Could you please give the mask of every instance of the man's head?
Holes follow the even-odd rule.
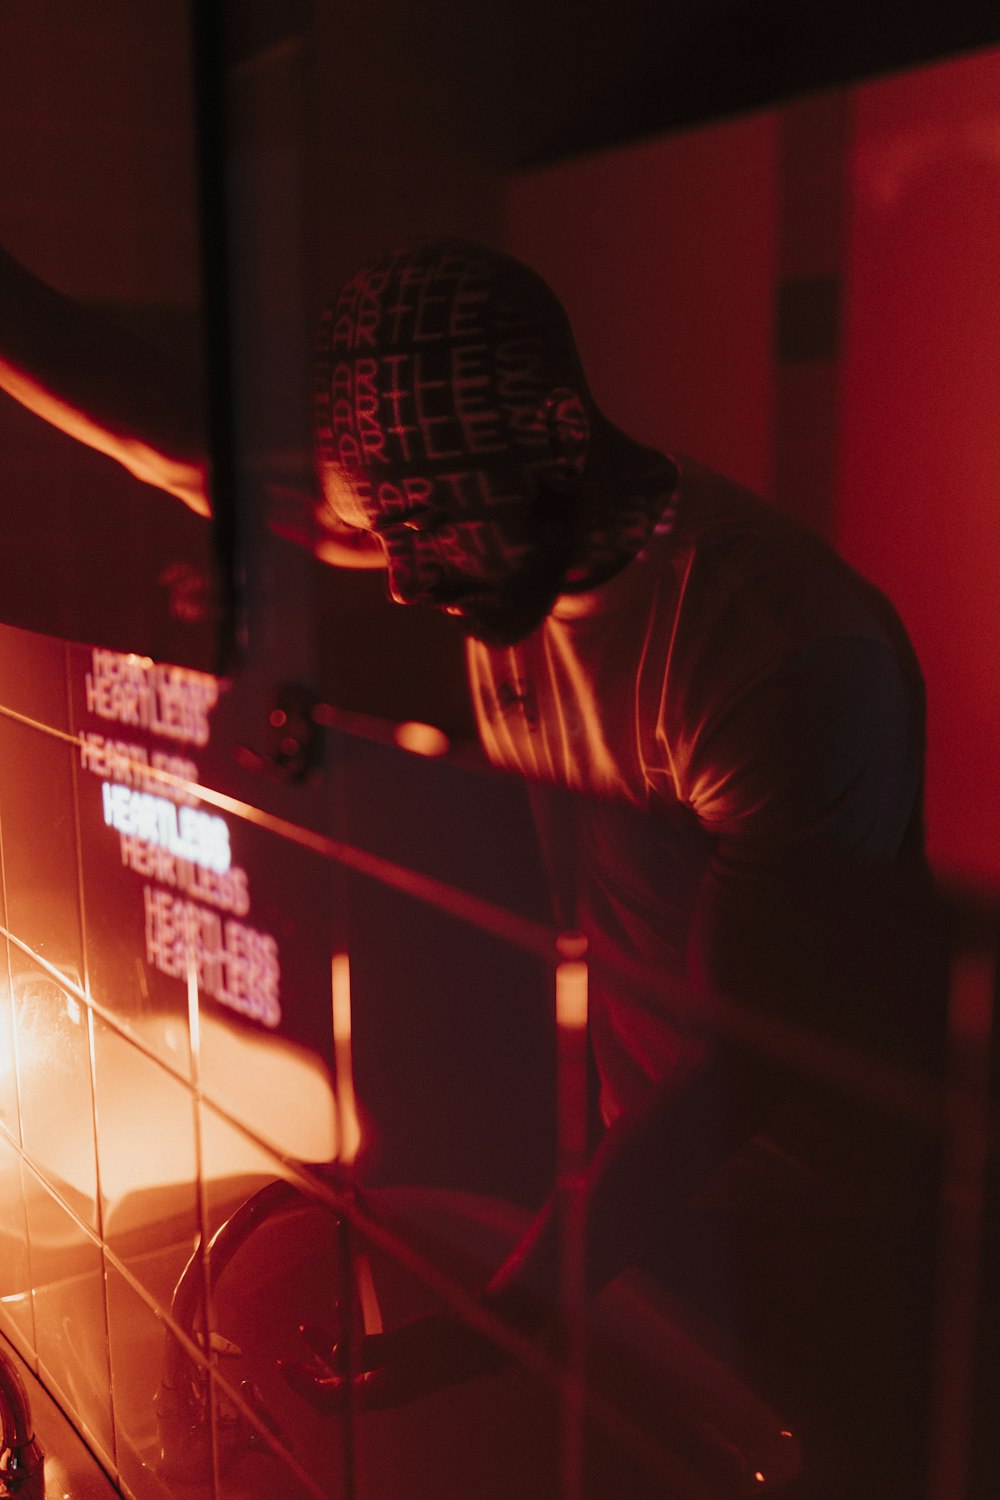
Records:
[[[511,258],[458,240],[423,241],[384,253],[353,274],[321,321],[317,363],[317,463],[326,503],[342,522],[375,531],[386,550],[391,595],[400,603],[427,602],[453,615],[467,633],[499,645],[514,642],[532,631],[549,612],[566,579],[576,538],[574,497],[586,460],[592,408],[566,315],[551,291],[535,274]]]

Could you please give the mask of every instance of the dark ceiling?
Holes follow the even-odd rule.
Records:
[[[213,0],[225,18],[229,57],[246,59],[293,35],[307,44],[320,15],[341,41],[340,66],[359,66],[380,90],[398,88],[429,111],[450,109],[448,125],[476,141],[501,168],[536,164],[766,105],[816,90],[988,46],[1000,39],[1000,12],[971,0],[685,0]],[[205,0],[194,0],[194,15],[205,15]],[[435,87],[442,75],[449,81],[445,92]]]
[[[799,0],[609,0],[546,4],[544,0],[508,0],[498,5],[477,6],[474,0],[465,9],[467,57],[477,57],[484,74],[500,70],[504,86],[497,92],[506,105],[492,127],[518,164],[531,164],[742,111],[827,87],[985,46],[1000,37],[1000,11],[964,0]]]

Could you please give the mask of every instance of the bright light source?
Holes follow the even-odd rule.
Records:
[[[567,961],[559,964],[556,971],[556,1019],[559,1027],[571,1030],[578,1030],[586,1028],[588,1012],[588,968],[586,963],[581,961]]]
[[[397,745],[409,752],[429,757],[437,757],[447,754],[450,746],[448,737],[439,729],[431,725],[414,721],[400,723],[395,729],[394,736]]]

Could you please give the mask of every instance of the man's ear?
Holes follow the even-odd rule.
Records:
[[[585,466],[590,437],[590,420],[580,393],[570,388],[555,388],[543,403],[540,414],[544,423],[548,441],[549,459],[545,472],[548,484],[563,493],[570,493],[578,488]]]

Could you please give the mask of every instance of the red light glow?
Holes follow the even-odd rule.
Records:
[[[558,965],[556,973],[556,1010],[557,1024],[561,1029],[582,1030],[587,1026],[588,1006],[588,971],[586,963],[579,961],[564,961]]]
[[[413,753],[429,757],[436,757],[446,755],[450,747],[448,737],[439,729],[431,725],[414,721],[399,724],[394,733],[395,742],[401,748]]]

